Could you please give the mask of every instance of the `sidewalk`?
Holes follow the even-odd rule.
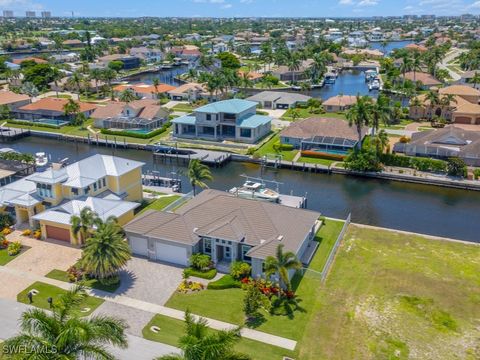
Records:
[[[94,289],[87,290],[90,295],[98,297],[110,302],[130,307],[149,312],[153,314],[159,314],[180,320],[184,320],[185,313],[182,311],[151,303],[146,302],[121,295],[117,295],[103,291]],[[243,328],[240,333],[243,337],[290,350],[294,350],[296,346],[296,341],[284,338],[274,335],[247,328]],[[4,266],[0,268],[0,274],[8,274],[30,279],[30,280],[43,282],[67,290],[71,288],[72,284],[23,271],[16,269],[8,268]],[[217,330],[233,329],[238,326],[217,320],[206,318],[208,326]],[[193,316],[199,318],[198,314]]]

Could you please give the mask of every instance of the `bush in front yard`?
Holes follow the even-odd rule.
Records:
[[[8,214],[0,214],[0,228],[6,228],[12,226],[14,223],[12,216]]]
[[[211,268],[212,264],[211,257],[208,255],[197,253],[199,254],[193,254],[190,258],[190,264],[192,268],[199,270],[204,271]]]
[[[209,280],[213,279],[216,275],[217,274],[217,270],[215,268],[204,271],[201,271],[191,267],[184,269],[184,276],[188,278],[189,276],[197,277]]]
[[[251,272],[251,266],[247,263],[239,261],[233,261],[230,267],[230,274],[235,280],[239,280],[246,277],[249,277]]]
[[[12,242],[8,245],[7,252],[9,256],[14,256],[20,253],[20,252],[22,248],[22,244],[19,242]]]
[[[241,288],[241,282],[236,280],[230,275],[226,275],[216,281],[210,282],[207,287],[207,289],[214,290],[220,290],[232,288]]]

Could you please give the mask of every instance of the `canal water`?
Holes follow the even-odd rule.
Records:
[[[268,169],[264,171],[258,165],[246,163],[232,162],[222,168],[211,169],[215,180],[209,184],[212,189],[227,190],[243,182],[242,174],[281,182],[279,192],[301,196],[306,194],[308,199],[308,208],[318,211],[327,216],[345,218],[351,211],[353,221],[359,223],[479,242],[480,242],[480,192],[469,191],[431,186],[339,175],[316,174],[293,171]],[[97,153],[117,155],[147,163],[144,171],[156,170],[163,176],[173,176],[172,172],[179,174],[183,181],[183,192],[191,190],[186,178],[182,174],[186,169],[173,163],[155,163],[150,152],[135,150],[122,150],[33,137],[29,137],[4,145],[21,152],[33,153],[43,151],[50,155],[53,162],[68,156],[70,163]],[[275,184],[268,185],[275,189]],[[293,225],[296,219],[291,219]]]
[[[396,41],[388,42],[384,48],[383,44],[380,42],[376,42],[370,43],[370,48],[382,51],[383,52],[388,55],[394,50],[397,49],[401,49],[405,47],[410,44],[414,43],[415,42],[409,40],[406,40],[402,41]]]

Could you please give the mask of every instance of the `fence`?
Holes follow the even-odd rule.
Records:
[[[321,281],[324,282],[327,276],[332,265],[340,244],[350,224],[351,220],[351,213],[350,213],[345,221],[344,225],[340,233],[337,238],[336,242],[332,248],[328,258],[322,270],[321,275]]]
[[[179,207],[192,198],[193,198],[193,191],[191,191],[170,204],[161,211],[173,211]]]

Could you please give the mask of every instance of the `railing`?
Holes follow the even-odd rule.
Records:
[[[166,212],[175,210],[176,209],[192,198],[193,198],[193,191],[190,192],[181,197],[177,200],[168,205],[161,211],[166,211]]]

